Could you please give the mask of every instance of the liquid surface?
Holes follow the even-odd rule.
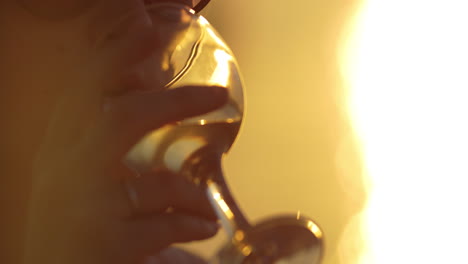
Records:
[[[189,158],[191,154],[204,147],[209,146],[211,150],[221,155],[229,150],[238,132],[240,125],[240,120],[227,119],[223,122],[208,122],[201,118],[197,123],[193,122],[188,123],[184,122],[176,124],[167,125],[151,133],[141,140],[128,154],[127,159],[131,166],[140,171],[145,171],[153,169],[168,169],[177,173],[180,170],[185,160]]]

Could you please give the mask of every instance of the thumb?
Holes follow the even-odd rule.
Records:
[[[210,238],[216,234],[219,228],[219,226],[217,222],[207,220],[203,218],[181,213],[166,213],[168,214],[158,215],[148,218],[137,219],[133,222],[131,222],[132,227],[130,229],[131,232],[129,241],[132,246],[130,250],[138,256],[149,256],[169,246],[173,243],[181,243]]]

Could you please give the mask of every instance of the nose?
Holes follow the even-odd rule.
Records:
[[[118,19],[108,28],[106,33],[99,39],[96,48],[105,53],[110,53],[110,59],[114,71],[121,79],[120,90],[111,92],[119,94],[134,90],[163,89],[175,74],[171,59],[172,54],[190,26],[193,14],[183,6],[170,4],[156,5],[149,6],[134,6],[132,10],[123,15]]]

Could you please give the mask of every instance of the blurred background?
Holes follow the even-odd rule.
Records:
[[[234,195],[252,222],[274,215],[299,212],[314,219],[324,231],[326,247],[324,264],[419,263],[468,263],[468,257],[463,254],[463,240],[468,236],[466,204],[468,197],[465,179],[468,174],[468,125],[467,121],[468,61],[468,40],[465,27],[468,23],[464,1],[374,0],[300,0],[294,1],[240,0],[230,1],[214,0],[204,14],[225,38],[235,53],[243,73],[245,83],[246,113],[239,137],[225,160],[225,170]],[[214,239],[189,245],[189,249],[209,258],[224,243],[225,235],[221,231]]]

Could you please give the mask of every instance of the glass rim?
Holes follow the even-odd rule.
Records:
[[[188,9],[192,10],[191,13],[198,13],[204,9],[210,2],[212,0],[197,0],[195,1],[189,0],[169,1],[160,0],[162,1],[148,1],[148,3],[145,3],[146,8],[147,7],[155,6],[163,4],[172,4],[183,5],[187,7]],[[198,2],[192,8],[192,5],[187,3],[188,2]]]
[[[198,13],[206,7],[210,1],[211,0],[199,0],[201,1],[192,8],[195,12],[196,13]]]

